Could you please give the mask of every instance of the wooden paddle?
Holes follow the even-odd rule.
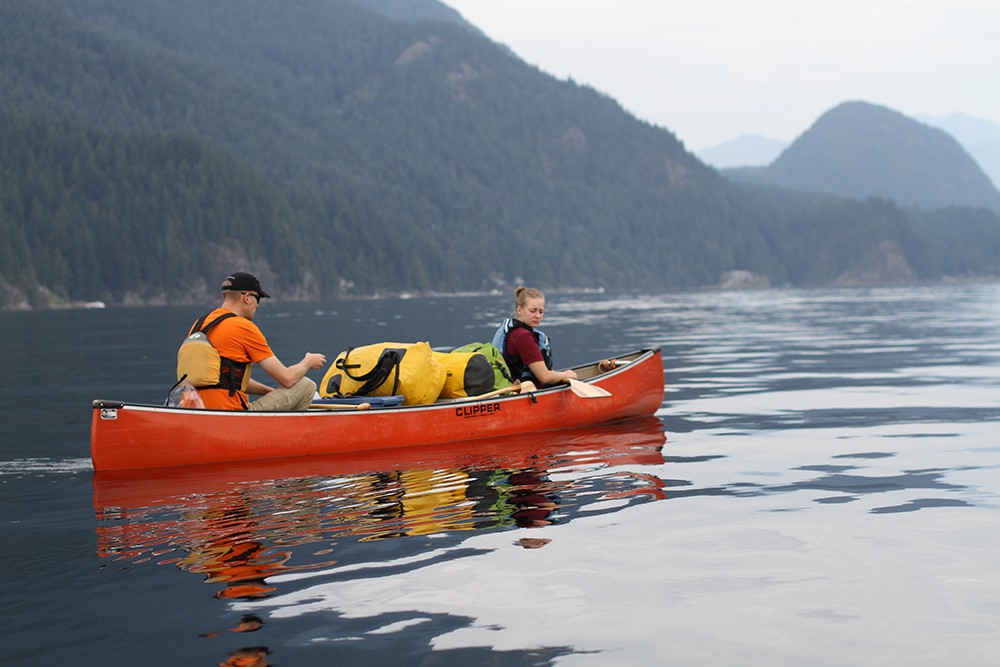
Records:
[[[366,403],[354,404],[343,404],[321,403],[314,403],[310,405],[310,409],[329,409],[334,410],[338,409],[347,410],[367,410],[372,407],[370,403],[364,402]]]
[[[577,379],[570,378],[566,380],[575,395],[584,398],[600,398],[613,396],[610,392],[598,386],[585,383]]]
[[[537,391],[537,387],[530,380],[516,383],[504,388],[499,389],[483,394],[471,397],[467,400],[477,400],[489,398],[510,393],[520,393]]]

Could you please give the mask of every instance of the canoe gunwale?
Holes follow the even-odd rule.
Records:
[[[180,407],[127,402],[111,399],[95,399],[92,403],[92,409],[109,408],[150,409],[160,411],[174,411],[195,414],[210,414],[245,417],[250,416],[280,415],[284,416],[324,414],[341,414],[353,412],[351,410],[335,411],[318,410],[296,411],[275,411],[265,412],[197,409]],[[398,411],[441,407],[452,408],[457,405],[474,403],[482,401],[495,401],[518,398],[522,394],[512,393],[504,395],[483,397],[478,396],[440,400],[430,404],[410,405],[373,405],[365,411]],[[582,382],[593,384],[597,381],[612,377],[627,371],[630,365],[646,356],[659,352],[659,347],[644,349],[614,358],[624,361],[623,365],[609,371],[598,373],[585,378],[580,378]],[[541,388],[527,394],[539,394],[549,392],[569,391],[567,385],[555,385]],[[571,367],[576,372],[586,369],[597,369],[598,361]]]

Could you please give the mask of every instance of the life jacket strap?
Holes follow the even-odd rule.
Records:
[[[248,364],[244,362],[237,362],[220,355],[220,380],[216,388],[227,389],[231,397],[241,388]]]

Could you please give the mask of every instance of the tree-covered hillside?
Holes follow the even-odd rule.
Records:
[[[310,260],[299,228],[292,228],[287,196],[246,165],[212,152],[190,138],[132,133],[114,134],[0,112],[0,211],[0,257],[7,286],[34,283],[56,290],[58,297],[107,296],[122,302],[183,300],[185,291],[207,294],[206,272],[225,275],[233,264],[268,267],[272,260],[296,272],[285,279],[291,285],[305,284]]]
[[[468,27],[433,0],[409,4],[388,0],[301,0],[289,4],[255,0],[143,0],[8,0],[0,5],[0,137],[0,298],[4,307],[98,298],[115,304],[213,299],[221,276],[235,268],[256,272],[284,298],[325,298],[382,291],[479,290],[523,280],[543,286],[665,287],[716,284],[723,272],[739,269],[765,276],[774,284],[936,277],[928,267],[961,266],[960,258],[937,261],[910,219],[887,203],[788,201],[737,188],[695,159],[670,132],[635,120],[612,100],[588,88],[546,76]],[[905,271],[888,268],[888,256],[901,256]],[[994,267],[967,265],[965,274]]]

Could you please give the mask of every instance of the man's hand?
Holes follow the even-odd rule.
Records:
[[[308,368],[314,370],[321,369],[326,363],[326,359],[325,355],[318,353],[309,353],[307,352],[303,358],[302,363]]]

